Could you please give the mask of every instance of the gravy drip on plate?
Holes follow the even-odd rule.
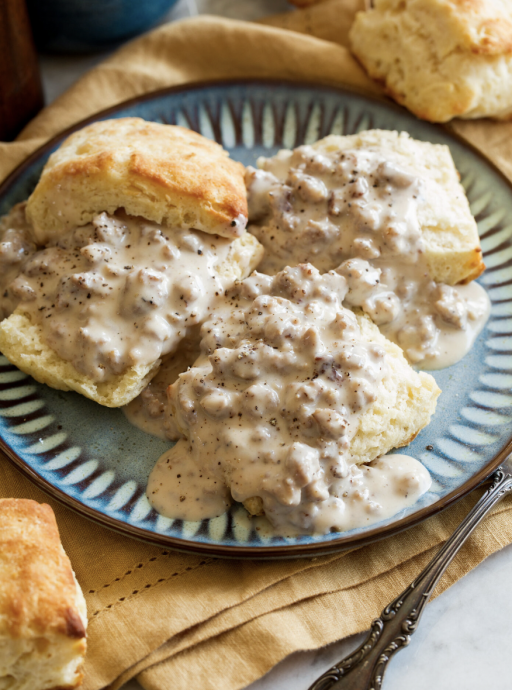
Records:
[[[225,511],[231,496],[254,513],[263,511],[278,532],[287,534],[345,529],[383,519],[415,501],[429,486],[428,472],[414,460],[387,465],[385,458],[370,469],[359,469],[351,463],[350,444],[363,414],[377,398],[379,383],[387,370],[383,349],[364,339],[354,314],[340,304],[347,290],[346,278],[332,271],[321,275],[311,264],[286,269],[274,277],[256,274],[229,291],[226,298],[202,327],[201,358],[169,388],[169,396],[178,427],[186,437],[160,458],[149,479],[147,495],[155,510],[170,517],[192,520],[213,517]]]
[[[398,164],[383,157],[382,153],[371,148],[332,153],[322,153],[309,146],[303,146],[291,151],[282,150],[273,158],[259,160],[260,171],[249,167],[246,178],[249,195],[250,230],[266,248],[266,254],[258,269],[272,275],[286,266],[308,261],[322,271],[335,269],[347,278],[349,286],[345,304],[360,308],[369,315],[387,337],[401,346],[410,362],[425,368],[437,369],[455,363],[467,353],[488,318],[490,307],[486,292],[479,285],[453,287],[435,282],[429,275],[417,211],[425,186],[437,183],[413,175]],[[448,198],[440,199],[440,203],[450,203]],[[445,193],[437,184],[439,196]]]
[[[131,366],[149,364],[174,351],[193,326],[203,321],[213,299],[223,294],[226,281],[216,273],[216,264],[226,260],[231,241],[198,231],[167,228],[140,218],[123,215],[110,216],[102,212],[90,224],[73,230],[45,249],[37,252],[25,264],[16,282],[23,298],[23,310],[31,314],[35,322],[40,324],[45,341],[59,356],[73,364],[75,368],[95,381],[106,381],[113,375],[124,373]]]
[[[168,386],[175,382],[179,375],[192,366],[200,354],[199,347],[199,338],[190,337],[181,342],[176,352],[166,357],[163,361],[156,375],[137,397],[121,409],[130,423],[142,430],[163,440],[176,440],[182,436],[176,426],[172,412],[169,408],[167,392]]]
[[[14,206],[8,214],[0,219],[0,320],[8,317],[24,297],[24,282],[16,280],[30,256],[36,252],[37,248],[31,239],[29,224],[25,217],[25,201]]]

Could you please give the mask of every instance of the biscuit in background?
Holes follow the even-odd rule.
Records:
[[[86,635],[87,617],[85,601],[68,559],[61,544],[54,514],[50,506],[26,499],[0,499],[0,687],[10,690],[36,690],[51,689],[68,690],[80,686],[82,681],[82,664],[86,650]]]
[[[352,51],[373,79],[383,83],[388,94],[420,118],[437,122],[445,122],[455,117],[468,118],[490,117],[508,120],[512,115],[512,2],[508,0],[373,0],[374,9],[357,14],[350,32],[350,45]]]
[[[320,4],[329,0],[288,0],[289,2],[297,7],[302,8],[308,7],[314,5]]]
[[[27,204],[27,217],[33,226],[35,242],[43,245],[60,237],[74,227],[87,224],[100,212],[112,214],[122,207],[129,215],[140,216],[163,225],[197,229],[229,238],[242,236],[247,220],[247,208],[244,184],[244,169],[241,164],[230,159],[228,153],[218,144],[194,132],[181,127],[148,122],[140,118],[122,118],[93,123],[76,132],[66,139],[46,163],[38,183]]]

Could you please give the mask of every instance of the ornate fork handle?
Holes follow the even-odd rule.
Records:
[[[374,620],[368,637],[358,649],[327,671],[308,690],[380,690],[387,664],[395,653],[409,644],[411,635],[415,632],[424,608],[443,573],[466,540],[485,516],[512,488],[512,473],[500,466],[492,477],[491,485],[453,534],[423,571],[400,595],[384,608],[380,617]]]

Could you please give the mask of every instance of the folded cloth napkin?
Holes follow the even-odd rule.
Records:
[[[399,593],[424,566],[475,502],[477,492],[443,513],[402,534],[356,550],[318,558],[276,562],[232,561],[178,553],[133,541],[93,524],[52,500],[9,464],[7,459],[0,456],[0,496],[28,497],[54,506],[64,544],[86,596],[89,616],[89,641],[84,690],[115,689],[135,675],[147,690],[188,690],[192,682],[205,690],[234,690],[248,685],[293,651],[313,649],[369,627],[371,620],[393,596]],[[327,0],[317,6],[271,19],[264,25],[206,17],[166,25],[130,43],[85,76],[27,126],[15,143],[0,144],[0,178],[4,177],[31,152],[51,136],[95,112],[133,96],[170,85],[239,77],[272,77],[354,87],[380,94],[345,48],[351,19],[361,4],[358,0]],[[465,546],[444,578],[438,594],[491,554],[512,541],[512,501],[507,500],[487,519]],[[481,121],[471,123],[455,122],[451,126],[479,148],[483,148],[512,180],[512,124]]]

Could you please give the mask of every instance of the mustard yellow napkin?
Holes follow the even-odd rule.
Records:
[[[288,654],[297,650],[313,649],[368,627],[373,616],[419,572],[474,503],[476,496],[470,496],[456,506],[405,533],[368,547],[327,557],[280,562],[227,561],[172,552],[133,541],[95,525],[48,498],[0,456],[0,496],[28,497],[53,504],[63,541],[85,593],[89,612],[89,648],[84,689],[117,688],[134,675],[147,690],[188,690],[192,684],[207,690],[236,690],[255,680]],[[346,84],[378,94],[380,89],[371,83],[345,47],[348,28],[360,0],[327,0],[320,5],[269,20],[269,26],[205,17],[164,26],[129,44],[84,77],[28,125],[16,143],[0,144],[0,179],[52,135],[99,110],[136,95],[169,85],[238,77],[272,77],[330,84]],[[445,589],[492,553],[512,541],[512,503],[507,501],[477,530],[446,575],[441,586]],[[481,122],[452,124],[457,131],[481,148],[512,178],[512,125]]]

